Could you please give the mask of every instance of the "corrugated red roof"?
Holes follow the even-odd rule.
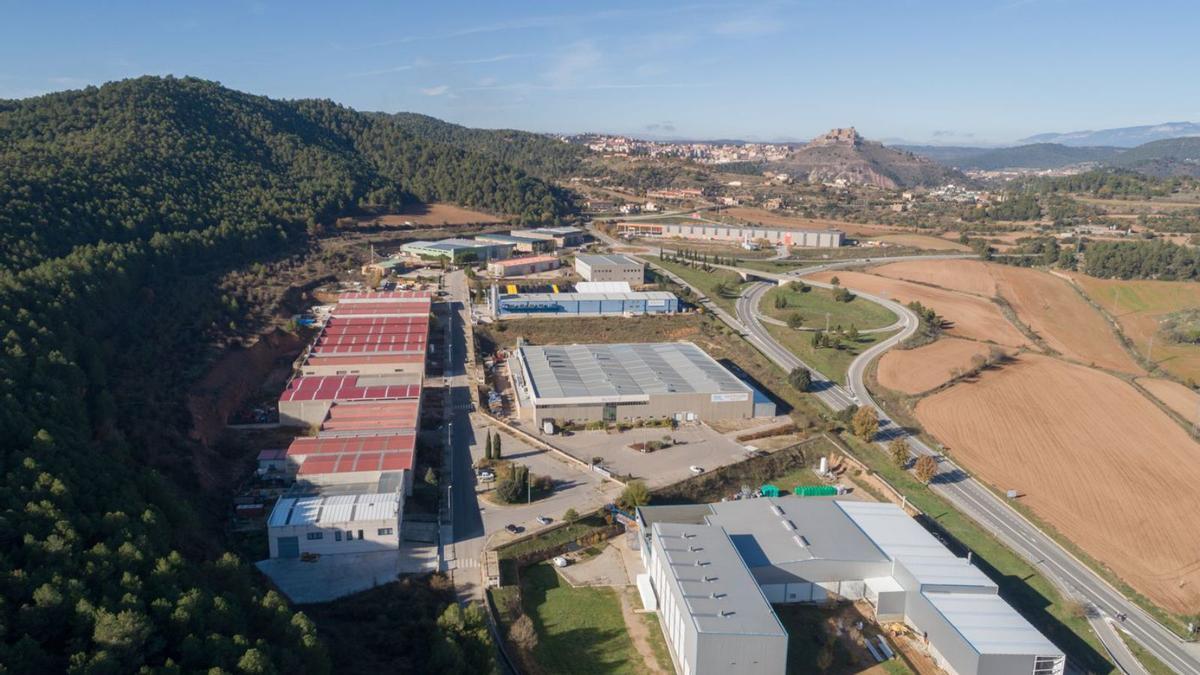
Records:
[[[305,455],[332,455],[348,453],[369,452],[414,452],[416,437],[414,433],[379,436],[317,437],[295,438],[285,453],[291,457]]]
[[[425,353],[376,354],[339,354],[315,356],[311,356],[306,360],[304,365],[313,367],[322,366],[345,366],[349,367],[358,365],[419,363],[424,361]]]
[[[432,299],[432,293],[428,291],[386,291],[384,292],[351,292],[343,293],[338,296],[339,302],[347,301],[354,302],[391,300]]]
[[[393,316],[414,315],[424,315],[430,312],[430,303],[410,302],[398,302],[396,303],[361,303],[344,305],[340,303],[332,312],[333,316],[344,317],[362,315],[388,315]]]
[[[315,347],[317,351],[323,346],[360,345],[370,345],[374,344],[389,345],[412,345],[416,349],[423,351],[427,338],[425,333],[404,333],[398,334],[380,333],[372,334],[350,334],[325,336],[320,339]]]
[[[372,384],[372,378],[368,376],[346,375],[336,376],[299,377],[292,380],[280,397],[280,401],[338,401],[419,398],[421,389],[420,385],[412,384]]]
[[[303,476],[373,471],[388,471],[411,470],[413,465],[413,452],[368,452],[366,453],[348,453],[314,456],[308,458],[299,466],[298,475]]]
[[[418,423],[419,401],[410,399],[401,401],[392,401],[380,403],[362,403],[334,404],[321,427],[322,431],[360,431],[405,430],[415,432]]]

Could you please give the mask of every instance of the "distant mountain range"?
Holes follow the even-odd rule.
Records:
[[[937,186],[951,182],[966,183],[970,180],[958,170],[905,150],[886,147],[880,143],[863,139],[853,127],[831,130],[788,154],[785,159],[768,165],[770,169],[788,173],[811,182],[835,182],[841,180],[851,184],[868,185],[891,189],[918,186]]]
[[[1182,137],[1200,136],[1200,124],[1188,122],[1170,122],[1162,124],[1060,133],[1047,133],[1039,134],[1017,141],[1022,145],[1046,143],[1053,143],[1073,147],[1096,146],[1108,146],[1130,148],[1156,141]]]
[[[1107,146],[1073,146],[1057,143],[1036,143],[1004,148],[949,147],[933,146],[898,146],[898,148],[928,158],[945,166],[965,171],[977,170],[1028,169],[1057,169],[1085,163],[1108,167],[1128,169],[1156,177],[1179,176],[1200,176],[1200,137],[1181,137],[1153,141],[1130,148]]]

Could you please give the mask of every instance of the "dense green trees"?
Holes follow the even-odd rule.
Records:
[[[557,189],[493,159],[418,138],[399,126],[322,101],[282,102],[241,94],[200,80],[145,78],[0,105],[0,439],[0,662],[11,672],[123,672],[161,670],[323,673],[331,664],[313,622],[261,585],[246,563],[222,551],[220,528],[189,505],[188,493],[203,477],[183,397],[246,308],[217,290],[220,278],[235,269],[301,251],[310,233],[360,205],[440,198],[549,223],[570,208]],[[429,653],[411,654],[408,669],[424,670]]]
[[[1149,241],[1100,241],[1088,243],[1084,250],[1084,271],[1091,276],[1107,278],[1136,279],[1187,280],[1200,279],[1200,251],[1161,240]]]

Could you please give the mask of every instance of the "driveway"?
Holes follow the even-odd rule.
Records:
[[[604,465],[619,474],[630,474],[645,481],[649,487],[655,488],[676,483],[693,475],[689,467],[694,465],[710,470],[747,459],[743,446],[703,424],[681,426],[674,430],[667,428],[649,428],[631,429],[624,432],[587,431],[575,432],[570,436],[559,435],[548,437],[547,441],[585,462],[591,462],[593,457],[602,457]],[[631,444],[661,439],[669,435],[678,445],[648,453],[643,453],[629,448]]]

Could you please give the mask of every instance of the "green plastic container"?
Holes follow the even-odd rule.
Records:
[[[817,486],[798,486],[793,490],[793,494],[799,496],[833,496],[837,495],[837,490],[836,486],[830,486],[821,485]]]

